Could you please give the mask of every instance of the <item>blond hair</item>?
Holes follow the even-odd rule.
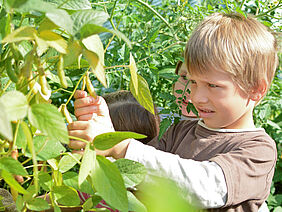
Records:
[[[276,40],[272,33],[268,31],[268,28],[253,18],[244,16],[240,14],[222,14],[216,13],[203,20],[203,21],[195,30],[191,36],[186,46],[185,53],[185,59],[189,74],[203,74],[211,69],[224,71],[230,73],[233,80],[243,91],[247,93],[258,87],[262,80],[265,80],[268,89],[273,79],[278,63],[278,57],[277,53],[278,49]]]

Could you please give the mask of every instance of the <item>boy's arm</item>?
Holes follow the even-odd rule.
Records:
[[[192,204],[202,208],[218,208],[224,206],[227,200],[227,187],[224,175],[222,169],[217,163],[208,161],[199,162],[194,160],[181,158],[177,155],[170,153],[161,151],[137,141],[131,139],[126,152],[125,158],[139,162],[143,164],[147,168],[148,174],[155,176],[161,176],[175,181],[181,189],[182,193],[185,193],[185,197],[190,200]]]

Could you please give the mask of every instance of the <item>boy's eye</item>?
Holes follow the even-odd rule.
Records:
[[[196,84],[196,81],[194,80],[190,80],[191,85],[192,84]]]
[[[219,87],[217,85],[213,84],[208,84],[209,87],[214,88]]]
[[[186,81],[188,80],[187,76],[181,76],[182,79]]]

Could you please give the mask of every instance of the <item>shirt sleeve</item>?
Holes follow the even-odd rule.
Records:
[[[142,144],[142,143],[132,139],[128,147],[125,158],[142,163],[147,169],[148,173],[151,175],[159,176],[167,178],[176,182],[181,190],[185,191],[187,200],[192,196],[198,200],[196,206],[203,208],[216,208],[226,205],[227,188],[224,175],[218,163],[206,161],[200,162],[189,159],[185,159],[181,158],[177,155],[155,149],[154,147]]]

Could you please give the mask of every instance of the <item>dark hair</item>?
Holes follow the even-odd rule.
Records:
[[[137,102],[137,101],[129,91],[119,91],[108,94],[104,97],[108,105],[111,119],[114,127],[116,131],[129,131],[139,133],[147,136],[147,138],[138,140],[145,144],[151,140],[158,135],[159,131],[159,124],[160,120],[158,115],[153,115]],[[157,114],[156,109],[155,110],[155,114]]]

